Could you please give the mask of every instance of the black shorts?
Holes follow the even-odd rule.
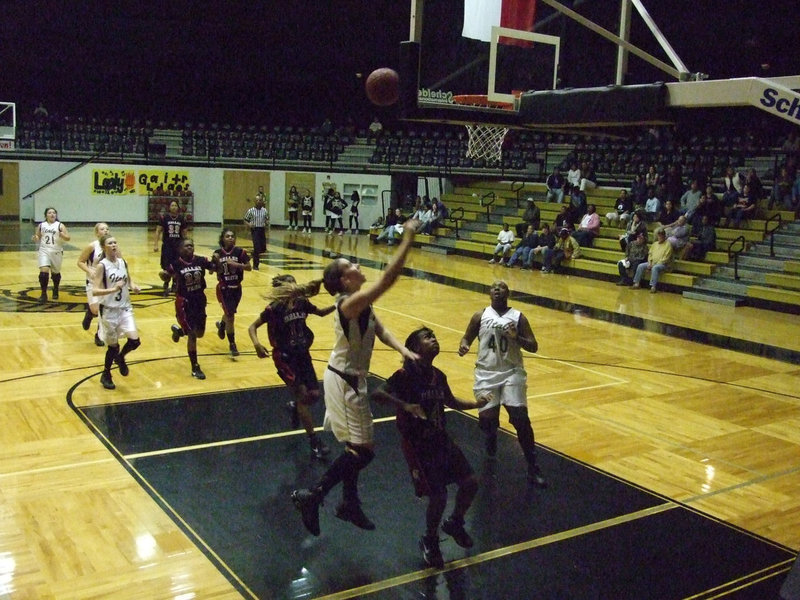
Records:
[[[216,295],[225,315],[230,316],[236,314],[238,306],[242,297],[242,290],[241,286],[229,286],[220,282],[217,284],[216,291]]]
[[[314,391],[319,389],[319,382],[317,378],[311,358],[310,353],[296,354],[289,354],[275,349],[272,354],[273,360],[278,374],[285,383],[291,387],[305,385],[308,391]]]
[[[175,302],[176,316],[178,323],[186,334],[193,333],[198,337],[204,336],[206,325],[206,298],[204,294],[195,296],[176,296]]]
[[[175,262],[179,257],[178,247],[180,243],[180,238],[179,240],[172,242],[173,241],[163,242],[161,248],[160,265],[163,270],[168,270],[171,264]]]
[[[434,439],[411,439],[407,437],[402,438],[401,446],[408,465],[417,497],[445,493],[447,485],[459,482],[473,474],[473,470],[462,451],[446,434],[442,433]]]

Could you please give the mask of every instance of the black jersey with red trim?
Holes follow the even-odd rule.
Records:
[[[426,420],[420,419],[403,410],[398,410],[396,423],[404,437],[411,439],[426,439],[442,436],[445,432],[445,406],[457,407],[456,402],[444,373],[435,367],[423,367],[405,366],[393,374],[387,381],[385,391],[407,403],[420,405],[425,413]]]
[[[184,231],[187,226],[184,216],[180,215],[174,216],[169,213],[165,213],[159,217],[159,224],[162,229],[162,239],[164,243],[175,246],[180,240]]]
[[[205,270],[212,271],[214,267],[207,257],[199,256],[194,256],[189,262],[179,258],[170,265],[168,271],[173,277],[177,285],[176,294],[183,297],[189,297],[203,295],[206,287],[205,274]]]
[[[267,324],[270,343],[274,350],[291,354],[308,352],[313,342],[314,335],[311,329],[307,326],[306,319],[309,314],[316,314],[318,309],[306,297],[295,300],[290,308],[285,302],[272,302],[260,315],[261,321]]]
[[[218,264],[219,262],[217,273],[218,281],[228,286],[236,286],[240,285],[243,278],[243,269],[228,269],[227,264],[233,262],[241,264],[245,264],[250,260],[246,250],[237,246],[232,248],[228,253],[224,248],[220,248],[214,253],[219,257]]]

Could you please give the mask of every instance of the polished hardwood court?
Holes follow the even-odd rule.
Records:
[[[471,314],[488,303],[487,286],[496,278],[506,279],[512,291],[511,305],[527,314],[539,342],[539,353],[527,356],[529,408],[538,442],[552,451],[795,551],[800,547],[800,399],[797,360],[800,355],[800,323],[796,315],[702,303],[668,293],[650,294],[589,279],[504,268],[473,258],[441,255],[414,249],[403,276],[375,307],[380,319],[400,340],[421,324],[434,329],[443,349],[435,364],[447,374],[456,396],[471,397],[473,353],[461,359],[455,351]],[[104,352],[80,326],[84,308],[83,274],[75,265],[79,252],[92,238],[91,227],[71,227],[59,300],[39,305],[36,256],[28,226],[2,224],[0,232],[0,347],[7,359],[0,365],[1,461],[0,597],[29,598],[238,598],[244,594],[219,567],[212,548],[197,544],[190,524],[176,519],[153,489],[148,489],[112,451],[104,433],[81,416],[93,407],[146,402],[281,385],[270,360],[260,361],[252,351],[246,329],[262,309],[274,274],[291,272],[300,282],[319,277],[331,256],[342,255],[360,261],[369,286],[395,249],[371,244],[366,236],[331,236],[272,230],[262,269],[245,274],[243,300],[236,318],[237,343],[243,354],[232,358],[212,327],[220,312],[213,294],[214,276],[208,276],[208,330],[197,346],[206,381],[192,379],[184,341],[172,342],[173,300],[162,296],[157,253],[152,252],[152,232],[142,227],[112,227],[140,292],[133,299],[143,346],[129,356],[130,376],[122,377],[114,370],[115,391],[104,390],[99,382]],[[316,337],[312,353],[319,373],[334,340],[330,318],[308,318]],[[389,376],[399,365],[398,354],[378,345],[371,368],[377,376]],[[193,233],[198,254],[209,255],[216,246],[219,228],[197,227]],[[391,502],[413,502],[406,479],[396,483],[408,496],[393,496]],[[323,291],[313,302],[324,307],[333,300]]]

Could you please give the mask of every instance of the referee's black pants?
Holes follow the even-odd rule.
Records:
[[[267,244],[266,241],[266,227],[254,227],[251,229],[251,233],[253,244],[253,267],[257,269],[259,265],[259,255],[265,252]]]

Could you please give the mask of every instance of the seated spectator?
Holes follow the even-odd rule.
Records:
[[[553,248],[548,248],[543,251],[543,265],[541,269],[542,273],[551,273],[558,269],[563,261],[579,257],[580,253],[580,246],[576,240],[570,234],[568,229],[564,228],[560,230],[558,238]]]
[[[645,220],[648,222],[655,222],[660,218],[661,210],[661,203],[655,192],[655,188],[649,186],[648,191],[648,197],[645,203]]]
[[[700,188],[697,180],[692,180],[689,190],[688,190],[681,196],[678,211],[682,214],[686,216],[687,220],[691,222],[691,220],[703,194]]]
[[[742,221],[751,219],[754,216],[756,208],[756,199],[753,197],[747,184],[745,184],[743,191],[737,202],[732,208],[730,212],[730,216],[726,221],[726,227],[731,224],[736,229],[740,229]]]
[[[793,181],[786,166],[782,166],[778,176],[774,181],[769,204],[770,210],[773,206],[777,205],[779,209],[793,210],[794,206],[793,189]],[[730,205],[731,210],[740,198],[737,197],[735,202]]]
[[[375,116],[369,126],[369,138],[379,138],[383,130],[383,126],[378,117]]]
[[[607,225],[616,227],[619,223],[624,226],[630,218],[630,215],[633,209],[633,202],[627,191],[623,189],[615,204],[614,211],[605,214]]]
[[[729,165],[726,169],[726,173],[723,178],[723,190],[722,201],[725,206],[729,209],[736,203],[743,189],[744,179],[738,172],[735,172],[733,166]]]
[[[555,166],[552,173],[546,178],[547,196],[546,201],[551,202],[562,203],[564,199],[564,189],[566,184],[566,180],[560,172],[560,168]]]
[[[434,218],[434,214],[432,204],[429,202],[424,202],[423,208],[420,212],[419,217],[415,214],[413,218],[419,220],[419,224],[417,232],[422,233],[427,226],[432,222]]]
[[[510,231],[508,223],[504,223],[503,228],[498,234],[497,238],[498,242],[494,250],[492,258],[489,261],[490,264],[494,264],[498,255],[500,256],[499,264],[503,264],[504,261],[507,255],[510,251],[515,238],[514,233]]]
[[[681,214],[674,206],[672,200],[668,200],[664,203],[664,207],[658,220],[661,226],[663,227],[671,225],[677,221]]]
[[[655,165],[650,165],[647,173],[645,179],[645,184],[646,188],[650,188],[657,189],[661,182],[661,176],[656,169]]]
[[[523,263],[523,267],[533,268],[533,263],[537,255],[543,260],[545,250],[554,248],[556,243],[556,239],[555,235],[548,224],[544,224],[538,236],[538,245],[535,246],[529,254],[529,259],[527,264]]]
[[[600,234],[601,221],[599,217],[596,213],[596,208],[594,204],[589,204],[586,213],[581,220],[578,229],[574,232],[573,236],[581,247],[592,247],[594,238]]]
[[[643,208],[647,199],[648,187],[645,182],[642,174],[636,174],[632,183],[630,192],[633,202],[633,206],[636,208]]]
[[[587,210],[587,205],[586,194],[579,189],[577,187],[571,191],[570,198],[570,203],[569,210],[571,219],[573,223],[579,222],[585,214]]]
[[[432,235],[437,228],[443,226],[444,222],[440,212],[440,205],[439,203],[435,198],[432,204],[429,217],[422,225],[420,231],[421,235]]]
[[[520,260],[523,267],[528,261],[529,255],[532,250],[538,243],[538,234],[532,225],[528,225],[527,229],[524,235],[520,240],[516,248],[505,265],[507,267],[512,267],[517,260]]]
[[[673,249],[675,256],[680,256],[690,237],[690,226],[689,226],[685,215],[680,215],[678,219],[671,225],[665,227],[664,229],[667,236],[667,239]]]
[[[568,205],[562,204],[559,210],[559,213],[554,220],[553,227],[553,231],[559,231],[563,228],[574,229],[574,222],[571,217]]]
[[[584,163],[581,171],[583,175],[580,181],[580,190],[583,192],[596,188],[598,184],[597,181],[597,177],[593,165],[590,163]]]
[[[532,226],[535,232],[540,228],[540,210],[531,196],[527,200],[527,205],[522,218],[523,219],[522,223],[517,224],[516,231],[517,236],[520,237],[525,234],[528,226]]]
[[[715,228],[706,214],[701,217],[701,224],[697,231],[693,234],[686,246],[684,256],[687,260],[700,261],[704,260],[707,252],[715,249],[716,245],[716,237]]]
[[[650,271],[650,282],[651,293],[656,293],[658,281],[662,272],[666,270],[671,266],[673,258],[673,252],[671,244],[667,241],[666,234],[663,228],[656,229],[656,240],[650,247],[648,253],[648,260],[638,265],[635,271],[632,288],[636,289],[640,288],[640,283],[646,271]]]
[[[625,232],[619,236],[619,241],[621,249],[625,252],[626,246],[637,237],[639,233],[643,233],[647,234],[647,223],[645,222],[643,210],[638,210],[633,213],[633,216]]]
[[[707,216],[711,224],[717,224],[722,214],[722,208],[721,203],[717,197],[713,192],[713,188],[709,185],[704,193],[701,197],[697,207],[691,220],[691,225],[694,232],[700,225],[703,216]]]
[[[681,168],[679,164],[672,164],[669,167],[663,179],[662,183],[665,189],[665,195],[661,198],[665,200],[672,200],[673,204],[677,205],[684,191],[684,186],[681,172]]]
[[[615,284],[619,286],[632,284],[631,274],[636,272],[639,265],[647,261],[648,257],[647,237],[645,232],[639,232],[634,240],[629,243],[625,249],[625,257],[617,262],[620,276],[620,280]]]
[[[387,214],[384,224],[384,230],[375,238],[375,243],[379,243],[385,239],[389,245],[393,245],[395,240],[398,236],[397,225],[401,225],[405,220],[399,207],[392,211],[390,210]]]
[[[573,162],[570,167],[567,173],[567,181],[565,189],[566,192],[572,192],[573,190],[580,189],[581,175],[581,170],[579,167],[577,162]]]
[[[746,177],[745,182],[750,188],[751,193],[757,202],[765,197],[763,184],[757,174],[755,168],[750,168]]]

